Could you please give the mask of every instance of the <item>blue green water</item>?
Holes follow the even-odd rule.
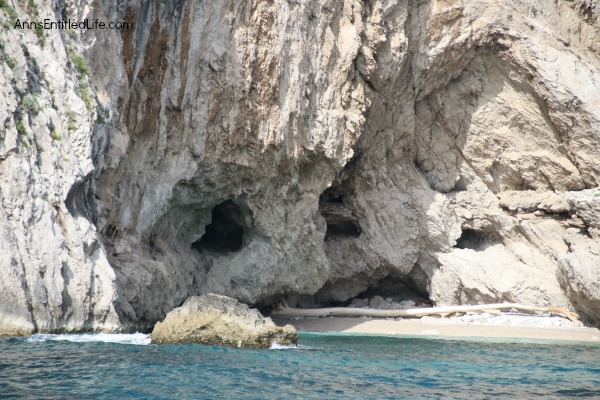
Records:
[[[397,337],[301,334],[298,349],[277,349],[253,351],[194,345],[157,346],[144,344],[148,339],[139,335],[40,336],[0,339],[0,398],[87,399],[91,398],[188,399],[222,398],[241,399],[279,399],[284,398],[335,399],[406,398],[410,399],[465,398],[473,399],[486,398],[572,398],[577,397],[600,398],[600,346],[583,344],[523,343],[485,342]]]

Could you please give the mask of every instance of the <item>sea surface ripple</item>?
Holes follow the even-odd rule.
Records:
[[[447,340],[403,337],[301,334],[298,348],[276,346],[270,350],[255,351],[195,345],[148,345],[148,336],[141,334],[127,335],[37,335],[27,338],[0,338],[0,398],[34,399],[92,398],[187,399],[232,398],[241,399],[279,399],[283,398],[328,399],[405,398],[409,399],[558,398],[600,398],[600,346],[580,343],[532,343]]]

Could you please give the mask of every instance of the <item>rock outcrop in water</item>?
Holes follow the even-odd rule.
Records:
[[[213,292],[229,295],[249,304],[271,305],[284,298],[290,305],[325,305],[346,301],[375,286],[403,285],[439,305],[508,301],[538,305],[569,304],[591,323],[600,323],[597,258],[600,245],[598,188],[600,177],[600,27],[596,0],[540,2],[525,0],[432,1],[258,1],[188,2],[139,0],[114,4],[101,1],[2,6],[2,48],[0,110],[0,333],[147,329],[190,296]],[[134,22],[133,30],[41,31],[11,29],[15,16],[25,19],[63,18]]]
[[[259,311],[251,309],[235,300],[221,295],[208,294],[203,296],[189,298],[183,305],[169,312],[164,320],[156,324],[151,335],[151,341],[155,344],[202,344],[253,349],[268,348],[275,342],[281,345],[295,345],[298,338],[296,330],[293,326],[289,325],[278,327],[268,318],[263,317]]]

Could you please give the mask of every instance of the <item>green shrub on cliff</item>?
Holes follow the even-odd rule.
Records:
[[[12,6],[5,0],[0,0],[0,9],[3,9],[8,14],[9,18],[13,23],[18,17],[18,16],[16,12]]]
[[[10,69],[14,69],[16,65],[16,64],[15,60],[10,57],[7,56],[5,60],[5,61],[7,65]]]
[[[57,133],[56,130],[53,129],[50,134],[50,136],[53,140],[58,141],[60,141],[62,138],[62,136]]]
[[[68,50],[68,54],[71,61],[72,62],[74,67],[78,73],[83,75],[87,75],[89,74],[89,70],[84,58],[74,50]]]
[[[87,89],[87,85],[86,85],[81,84],[79,88],[80,96],[84,103],[88,111],[92,112],[93,109],[92,98],[89,94],[89,93]]]
[[[30,113],[34,115],[38,114],[39,110],[40,112],[40,107],[36,95],[28,94],[21,99],[21,111],[25,113]]]
[[[27,133],[22,120],[19,120],[19,121],[17,124],[16,128],[19,135],[20,136],[26,136],[27,134]]]
[[[70,110],[66,112],[68,119],[67,127],[68,131],[74,131],[77,129],[77,125],[76,125],[78,121],[77,115],[74,111]]]

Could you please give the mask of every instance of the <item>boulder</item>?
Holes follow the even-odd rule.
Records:
[[[370,308],[375,309],[383,309],[385,305],[385,300],[380,296],[374,296],[370,301]]]
[[[253,349],[262,348],[269,348],[273,342],[285,345],[297,344],[297,333],[294,327],[287,325],[283,327],[276,326],[270,318],[263,317],[258,310],[252,309],[234,299],[221,295],[210,294],[202,296],[189,297],[184,304],[168,313],[163,322],[158,322],[152,331],[151,338],[153,344],[186,344],[190,343]]]

